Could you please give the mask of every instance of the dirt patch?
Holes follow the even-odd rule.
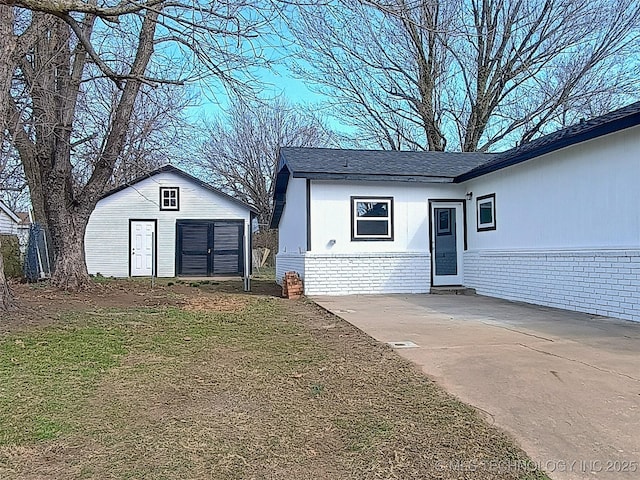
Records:
[[[13,479],[76,478],[272,479],[285,480],[324,479],[506,479],[544,478],[538,472],[496,471],[481,467],[494,461],[526,461],[526,457],[503,432],[488,425],[471,407],[461,404],[386,346],[306,300],[292,301],[274,297],[231,294],[227,284],[165,285],[151,291],[126,282],[113,288],[109,300],[83,293],[74,297],[48,290],[30,304],[54,315],[64,308],[86,309],[88,316],[110,315],[107,307],[127,308],[126,302],[135,302],[126,315],[119,310],[109,318],[109,326],[121,333],[122,346],[127,352],[114,367],[103,373],[91,394],[77,407],[76,429],[57,438],[21,446],[0,447],[0,477]],[[180,306],[151,312],[138,308],[148,306]]]
[[[165,286],[159,285],[152,288],[150,283],[135,281],[122,280],[105,283],[93,283],[84,291],[77,293],[68,293],[49,286],[47,282],[33,284],[19,283],[10,283],[10,288],[16,299],[17,305],[15,309],[3,315],[2,329],[12,329],[27,326],[45,325],[58,318],[62,314],[75,311],[83,311],[100,308],[126,308],[130,307],[179,305],[183,303],[183,295],[180,289],[171,289]]]
[[[152,286],[150,280],[105,280],[93,283],[84,291],[72,294],[50,287],[47,282],[32,284],[14,282],[10,283],[10,288],[16,299],[17,306],[11,312],[3,312],[0,324],[0,333],[14,331],[25,328],[50,325],[59,319],[61,315],[73,312],[93,311],[101,309],[113,309],[143,307],[164,307],[173,306],[187,309],[195,312],[216,311],[229,312],[241,310],[246,304],[251,296],[280,296],[282,290],[275,282],[261,280],[252,282],[252,291],[242,297],[230,295],[239,293],[244,294],[242,280],[215,281],[211,280],[197,281],[180,281],[160,279]]]
[[[210,312],[214,311],[223,312],[239,312],[247,306],[250,300],[248,296],[241,297],[237,295],[225,294],[227,293],[214,295],[210,292],[202,294],[199,291],[197,295],[187,296],[184,307],[186,310],[196,312]]]

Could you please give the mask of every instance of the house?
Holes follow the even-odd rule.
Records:
[[[278,279],[287,271],[297,271],[304,279],[306,295],[327,295],[389,293],[426,293],[439,286],[463,286],[476,289],[478,294],[640,321],[640,102],[537,139],[499,154],[341,150],[282,147],[277,170],[272,228],[278,228],[280,244],[276,260]]]
[[[100,199],[88,223],[85,236],[85,254],[89,273],[115,277],[144,276],[173,277],[243,276],[247,289],[251,265],[250,261],[251,243],[250,226],[256,210],[172,165],[166,165],[107,193]]]
[[[12,211],[5,203],[0,200],[0,235],[18,235],[18,228],[21,222],[21,221],[17,214]]]
[[[17,236],[21,256],[25,256],[28,245],[31,224],[29,212],[13,212],[7,205],[0,201],[0,235],[13,235]]]

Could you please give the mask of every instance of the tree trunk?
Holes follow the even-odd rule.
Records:
[[[45,212],[48,229],[52,242],[51,246],[54,254],[54,259],[51,283],[55,286],[64,290],[77,291],[85,288],[89,285],[90,279],[86,265],[84,245],[84,237],[90,213],[95,206],[95,202],[90,204],[84,204],[73,199],[72,187],[65,168],[60,171],[54,170],[45,181],[45,187],[49,193],[44,197]],[[66,132],[57,133],[63,140],[55,153],[56,158],[55,165],[70,165],[70,139],[64,136]]]
[[[9,94],[9,90],[13,73],[13,54],[15,50],[16,43],[13,31],[14,12],[13,7],[0,5],[0,104],[4,105]],[[4,265],[2,256],[0,253],[0,310],[5,310],[14,303],[4,272]],[[3,136],[5,131],[5,115],[0,115],[0,120],[2,129],[0,136]]]
[[[0,310],[6,310],[13,306],[13,298],[9,289],[7,281],[5,277],[4,271],[3,258],[0,253]],[[0,248],[1,246],[1,239],[0,241]]]
[[[83,222],[79,225],[73,221],[73,215],[67,212],[69,223],[59,226],[51,224],[51,232],[56,232],[53,236],[54,250],[56,252],[51,280],[53,285],[64,290],[77,291],[84,289],[89,285],[90,279],[87,268],[85,259],[84,236],[86,229],[86,222]],[[75,225],[72,229],[68,224]]]

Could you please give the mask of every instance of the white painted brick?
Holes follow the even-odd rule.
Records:
[[[304,257],[305,285],[305,294],[310,295],[334,295],[388,293],[425,293],[429,291],[430,285],[430,256],[425,253],[331,254],[319,254],[307,253]]]
[[[464,259],[465,285],[476,289],[480,294],[604,315],[615,316],[640,321],[640,250],[600,250],[578,252],[510,251],[466,251]]]

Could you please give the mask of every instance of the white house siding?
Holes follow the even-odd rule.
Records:
[[[468,246],[464,261],[465,285],[475,288],[480,294],[640,321],[640,190],[636,184],[640,175],[640,126],[593,140],[473,180],[465,184],[467,190],[473,191],[474,199],[467,203],[469,216]],[[496,195],[496,231],[476,232],[476,197],[491,193]]]
[[[105,276],[125,277],[129,275],[129,220],[157,220],[157,273],[159,277],[175,277],[176,239],[176,221],[190,219],[225,220],[237,220],[242,219],[248,222],[250,213],[247,209],[223,196],[206,189],[179,175],[169,172],[162,172],[105,198],[100,200],[89,221],[85,237],[85,247],[87,266],[90,274],[100,273]],[[159,211],[159,187],[179,187],[179,211]]]
[[[297,272],[303,279],[305,276],[305,258],[304,253],[279,253],[276,257],[276,281],[278,284],[282,284],[283,277],[288,272]]]
[[[291,271],[297,272],[304,279],[304,254],[307,249],[307,232],[306,228],[307,222],[306,197],[306,179],[290,178],[287,188],[285,205],[278,229],[279,246],[276,258],[276,281],[280,284],[285,273]]]
[[[422,293],[430,291],[429,223],[428,218],[429,200],[463,198],[464,192],[462,187],[450,184],[413,184],[398,182],[372,182],[344,183],[313,180],[311,184],[310,198],[311,234],[311,250],[304,255],[304,267],[305,293],[309,295],[336,295],[378,293]],[[393,197],[393,241],[351,241],[351,196],[374,197]]]
[[[294,178],[290,178],[287,189],[285,206],[280,221],[278,229],[279,237],[279,247],[278,254],[300,254],[306,251],[307,247],[306,222],[306,179]]]
[[[0,234],[17,234],[18,228],[17,223],[2,210],[0,208]]]
[[[463,198],[464,193],[460,186],[449,184],[427,184],[379,182],[343,183],[323,181],[311,181],[311,251],[315,253],[350,254],[358,253],[399,252],[429,252],[429,222],[428,218],[429,200],[442,199]],[[351,196],[370,197],[393,197],[394,237],[393,241],[351,241],[351,207],[350,200]]]

